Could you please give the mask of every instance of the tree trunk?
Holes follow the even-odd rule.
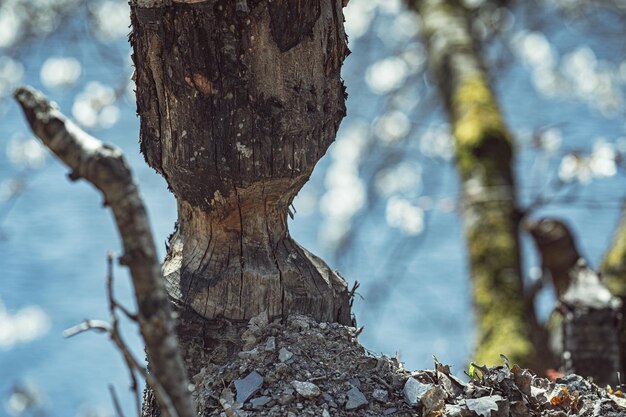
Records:
[[[177,200],[178,218],[163,268],[170,294],[181,314],[178,331],[191,376],[198,372],[207,353],[201,347],[214,349],[214,354],[231,352],[225,341],[241,344],[241,327],[235,326],[265,312],[272,319],[296,313],[309,315],[319,321],[351,323],[349,294],[345,281],[318,258],[297,244],[289,235],[287,224],[288,207],[334,139],[345,112],[345,90],[340,75],[341,64],[349,52],[344,32],[341,0],[218,0],[194,1],[135,0],[131,5],[133,59],[136,67],[137,103],[141,124],[141,150],[150,166],[163,175]],[[147,400],[144,415],[159,415],[152,402]]]
[[[621,368],[619,329],[622,303],[617,297],[612,296],[606,286],[601,283],[598,275],[588,267],[582,259],[571,272],[572,281],[566,292],[560,300],[563,319],[563,366],[565,373],[576,373],[583,376],[592,378],[594,382],[600,386],[612,385],[616,386],[621,383],[619,375]]]
[[[452,0],[409,0],[409,4],[421,14],[423,23],[423,35],[428,51],[431,72],[439,80],[439,89],[445,104],[455,141],[457,166],[461,177],[463,197],[463,217],[469,256],[478,334],[474,361],[481,364],[501,363],[500,354],[505,354],[514,362],[524,365],[532,364],[534,355],[530,324],[535,322],[533,309],[525,306],[524,301],[518,235],[518,213],[516,209],[516,189],[511,167],[513,157],[512,138],[506,127],[492,91],[475,41],[472,36],[467,11],[461,2]]]
[[[573,373],[592,378],[598,385],[617,384],[621,361],[620,356],[619,335],[621,308],[621,301],[610,293],[596,272],[589,268],[586,261],[580,254],[573,233],[565,223],[555,219],[545,218],[538,221],[526,220],[524,226],[531,234],[541,258],[543,272],[551,277],[557,296],[557,306],[547,324],[556,354],[560,358],[561,370],[566,374]]]
[[[172,237],[164,268],[171,296],[207,319],[247,320],[266,310],[271,318],[294,313],[310,314],[318,320],[350,322],[350,313],[345,282],[320,260],[293,241],[289,236],[286,217],[289,205],[333,140],[345,111],[345,90],[340,78],[340,67],[348,51],[345,40],[341,1],[189,1],[165,4],[153,1],[137,1],[132,8],[134,61],[136,66],[138,110],[141,121],[141,149],[150,165],[165,177],[178,202],[178,227]]]

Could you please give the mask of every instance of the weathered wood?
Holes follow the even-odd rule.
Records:
[[[188,380],[179,347],[169,302],[165,288],[146,210],[129,167],[121,151],[87,134],[69,120],[39,92],[31,88],[23,87],[16,90],[15,95],[33,131],[49,149],[71,169],[70,178],[74,180],[84,178],[101,191],[107,204],[111,207],[124,249],[123,263],[129,267],[135,291],[138,308],[137,318],[152,371],[167,393],[179,417],[191,417],[195,416],[188,385]]]
[[[588,267],[586,262],[580,254],[573,234],[569,227],[561,220],[546,218],[538,221],[525,220],[524,225],[531,235],[540,255],[544,273],[549,275],[553,283],[557,297],[557,306],[547,325],[557,354],[561,360],[561,370],[566,373],[574,373],[593,378],[598,385],[617,384],[621,364],[619,339],[621,324],[621,301],[612,295],[597,273]]]
[[[286,218],[289,205],[333,140],[345,111],[345,90],[340,77],[340,67],[348,52],[343,26],[341,1],[261,0],[236,1],[209,0],[198,2],[161,2],[132,4],[133,44],[138,94],[138,111],[141,121],[141,149],[148,163],[164,176],[178,201],[178,227],[172,238],[164,267],[170,295],[208,319],[222,317],[232,320],[247,320],[265,310],[273,317],[294,313],[308,314],[320,320],[348,323],[351,319],[346,283],[320,260],[294,242],[289,235]]]
[[[516,208],[515,182],[512,171],[513,149],[511,136],[506,126],[489,83],[476,42],[473,38],[467,11],[460,0],[408,0],[409,5],[421,14],[423,23],[422,33],[427,49],[431,73],[437,78],[439,89],[445,105],[455,141],[456,161],[462,184],[463,218],[468,249],[478,332],[475,362],[493,364],[501,362],[500,353],[506,354],[513,362],[525,365],[532,363],[534,358],[533,341],[531,326],[535,321],[533,309],[526,306],[524,302],[518,235],[518,212]],[[537,346],[542,343],[537,335],[534,341]]]
[[[620,383],[619,376],[621,369],[620,346],[621,308],[622,302],[611,294],[607,287],[601,283],[598,274],[588,268],[585,261],[581,259],[571,271],[571,283],[561,299],[561,312],[563,316],[563,365],[565,373],[574,373],[593,378],[594,382],[601,386],[609,384],[615,386]]]
[[[541,257],[541,264],[543,273],[549,275],[555,290],[557,298],[561,300],[571,281],[570,273],[581,257],[574,238],[567,225],[562,221],[555,219],[546,219],[548,218],[537,221],[526,219],[524,222],[524,228],[531,233],[531,235]]]

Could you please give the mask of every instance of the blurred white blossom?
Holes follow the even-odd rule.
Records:
[[[615,146],[604,139],[600,139],[594,143],[594,144],[589,163],[591,170],[596,177],[609,177],[614,176],[617,172],[617,165],[616,160],[618,155],[615,149]]]
[[[382,13],[389,14],[398,14],[402,10],[403,6],[402,0],[364,0],[367,2],[371,2],[375,4],[379,9]],[[363,0],[355,0],[358,1],[365,1]]]
[[[350,40],[355,40],[363,36],[369,29],[373,19],[375,10],[373,2],[367,1],[350,1],[347,7],[343,9],[345,20],[345,30]]]
[[[109,0],[95,3],[93,10],[93,16],[95,20],[96,33],[101,40],[108,40],[126,36],[129,32],[130,20],[130,10],[127,2],[123,1],[118,1]]]
[[[10,94],[22,79],[24,72],[23,64],[6,56],[0,56],[0,97]]]
[[[423,67],[427,59],[426,54],[427,56],[424,46],[418,42],[414,42],[404,47],[402,52],[400,56],[406,63],[410,71],[415,72],[420,71]]]
[[[13,136],[8,143],[6,150],[7,157],[10,163],[27,168],[34,169],[40,168],[44,164],[46,155],[43,147],[38,140],[31,138],[26,139],[20,136]]]
[[[414,205],[404,198],[397,196],[393,196],[388,200],[386,208],[386,220],[389,226],[397,228],[407,235],[416,235],[421,233],[424,228],[424,212],[421,207]]]
[[[617,162],[618,154],[614,145],[601,138],[595,142],[592,151],[589,155],[582,155],[579,153],[569,153],[562,159],[559,169],[559,178],[565,182],[577,181],[581,183],[589,183],[595,178],[611,177],[617,173]]]
[[[119,108],[114,104],[116,99],[115,90],[111,87],[98,82],[89,82],[84,91],[77,95],[72,108],[72,114],[78,123],[88,128],[110,128],[119,120]]]
[[[71,57],[49,57],[44,63],[40,72],[40,77],[43,84],[49,88],[64,87],[69,86],[75,83],[81,75],[82,71],[81,63],[76,59]]]
[[[406,114],[399,110],[391,110],[383,115],[375,121],[374,128],[377,137],[384,143],[392,143],[407,136],[410,131],[411,125],[410,121]]]
[[[28,306],[23,308],[12,314],[5,310],[4,305],[0,303],[0,348],[5,349],[9,349],[18,344],[30,342],[42,336],[48,332],[50,325],[50,320],[44,311],[37,306]]]
[[[454,156],[454,144],[450,132],[450,126],[446,123],[441,123],[443,124],[432,125],[428,127],[426,131],[422,135],[420,141],[420,151],[425,155],[429,157],[436,157],[449,160]]]
[[[418,15],[411,11],[404,11],[396,16],[392,25],[390,35],[393,37],[395,41],[403,41],[417,37],[421,26],[421,21]]]
[[[3,4],[0,8],[0,48],[11,47],[19,36],[21,29],[21,20],[13,8],[10,4]]]
[[[365,79],[367,84],[374,93],[381,94],[387,93],[400,87],[404,82],[408,74],[408,67],[405,61],[398,57],[393,56],[381,60],[371,65],[366,71]]]
[[[548,67],[556,65],[556,55],[552,47],[545,36],[540,32],[521,32],[516,34],[513,40],[514,51],[524,60],[526,64],[533,68],[538,67]]]
[[[375,182],[376,191],[379,195],[386,196],[406,192],[420,193],[421,187],[421,170],[419,166],[406,162],[402,162],[391,167],[382,170],[376,175]]]

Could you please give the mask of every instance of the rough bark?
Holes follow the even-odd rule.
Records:
[[[538,221],[533,221],[527,218],[524,222],[524,227],[531,235],[541,257],[541,264],[543,272],[549,276],[554,287],[557,299],[561,300],[570,284],[571,278],[570,274],[572,270],[576,265],[581,257],[572,233],[564,222],[554,219],[542,219]]]
[[[533,362],[534,355],[530,324],[535,322],[533,309],[525,307],[523,293],[523,280],[521,272],[515,185],[511,167],[513,156],[512,138],[505,124],[492,91],[475,41],[472,36],[467,10],[458,0],[410,0],[409,4],[421,14],[423,22],[423,37],[427,47],[431,74],[435,75],[449,117],[456,148],[456,161],[462,184],[463,218],[468,249],[478,332],[475,362],[492,364],[499,363],[501,353],[507,355],[512,361],[527,365]]]
[[[172,237],[164,267],[170,295],[207,319],[221,318],[243,322],[266,310],[273,317],[296,313],[308,314],[320,320],[349,323],[350,315],[346,283],[319,259],[301,247],[289,237],[286,218],[289,205],[333,140],[345,110],[345,92],[340,76],[340,67],[348,51],[345,40],[341,1],[257,0],[242,1],[209,0],[194,2],[136,2],[131,4],[133,31],[131,35],[136,71],[138,110],[141,121],[141,149],[148,163],[164,176],[178,201],[178,227]]]
[[[561,362],[561,370],[565,373],[574,373],[593,378],[598,385],[617,384],[621,361],[620,354],[619,332],[621,324],[621,301],[612,295],[595,271],[591,270],[580,254],[573,234],[568,226],[562,221],[548,218],[538,221],[526,220],[523,225],[531,234],[542,260],[542,270],[551,277],[557,296],[557,307],[547,323],[556,352]]]
[[[24,87],[16,90],[15,95],[33,131],[50,150],[72,170],[70,176],[72,180],[83,178],[90,182],[103,193],[106,205],[110,206],[123,244],[124,254],[120,261],[129,267],[134,286],[138,309],[137,317],[152,372],[166,391],[179,417],[195,417],[185,369],[179,348],[170,306],[161,272],[146,210],[129,167],[120,150],[102,142],[86,133],[68,120],[38,91]]]
[[[620,383],[619,374],[621,367],[619,335],[621,308],[621,301],[612,295],[608,289],[601,283],[598,275],[588,267],[582,259],[571,272],[571,283],[561,300],[563,319],[563,365],[565,373],[574,373],[593,378],[594,382],[601,386],[609,384],[615,386]]]

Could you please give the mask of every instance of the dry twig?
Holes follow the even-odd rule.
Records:
[[[176,337],[175,326],[150,227],[146,210],[129,167],[121,151],[87,134],[69,120],[41,93],[29,87],[21,87],[15,91],[14,96],[21,106],[33,131],[49,149],[71,169],[70,180],[83,178],[90,182],[103,193],[106,205],[111,207],[123,245],[124,255],[119,260],[129,267],[133,281],[138,307],[137,319],[146,345],[147,354],[155,379],[160,381],[172,402],[174,408],[180,417],[196,417],[188,385],[188,380]],[[164,411],[171,407],[166,404],[161,404]]]

